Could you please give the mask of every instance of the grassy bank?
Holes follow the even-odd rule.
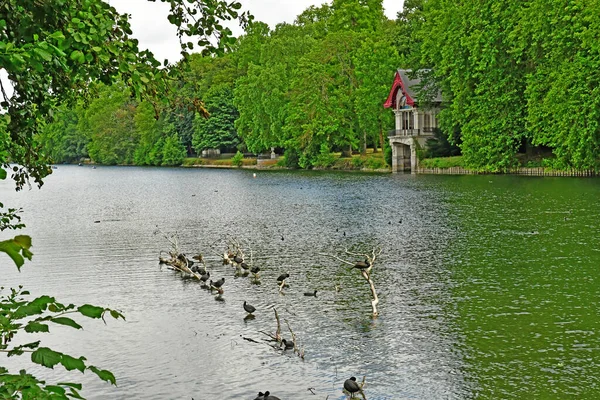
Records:
[[[383,153],[380,151],[374,154],[373,149],[368,149],[367,154],[363,155],[357,154],[350,157],[341,157],[341,153],[331,153],[329,159],[318,166],[313,169],[325,170],[390,171],[390,167],[385,162]],[[234,168],[239,167],[231,155],[224,155],[217,158],[186,158],[181,166],[187,167],[197,167]],[[264,159],[258,160],[255,156],[241,159],[241,167],[251,168],[272,169],[286,169],[284,156],[277,159]]]

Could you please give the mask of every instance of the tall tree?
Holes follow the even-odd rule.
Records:
[[[359,135],[361,142],[361,152],[365,153],[368,143],[373,144],[374,148],[378,146],[383,149],[386,140],[384,132],[394,126],[393,115],[389,110],[382,107],[389,92],[390,85],[393,79],[394,71],[400,66],[400,58],[393,43],[392,34],[395,24],[391,22],[384,24],[382,32],[366,35],[355,55],[356,75],[359,82],[355,98],[355,108],[358,121]]]
[[[477,170],[494,171],[504,171],[515,165],[515,154],[526,135],[524,98],[526,69],[523,58],[515,51],[514,33],[518,23],[518,17],[523,1],[512,1],[501,6],[493,1],[468,0],[459,4],[446,0],[430,0],[425,4],[427,17],[421,31],[424,38],[422,56],[426,63],[434,67],[433,71],[441,82],[444,95],[448,103],[440,116],[442,125],[448,135],[452,135],[458,125],[463,135],[461,147],[466,165]]]
[[[526,11],[522,15],[518,49],[526,54],[531,71],[527,78],[526,100],[527,110],[527,125],[534,144],[551,147],[555,156],[554,166],[559,168],[600,169],[600,73],[600,24],[595,16],[600,12],[600,2],[568,2],[555,0],[547,1],[534,0],[529,3]]]
[[[223,85],[213,87],[205,96],[206,105],[210,115],[208,119],[198,114],[194,122],[195,130],[193,138],[193,146],[198,153],[205,149],[214,149],[218,148],[222,151],[235,151],[240,142],[235,125],[235,121],[238,115],[237,110],[233,104],[233,91],[228,87]]]

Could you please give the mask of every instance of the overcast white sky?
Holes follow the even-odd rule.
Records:
[[[158,60],[162,61],[166,58],[173,62],[180,59],[180,46],[173,27],[167,20],[169,6],[159,1],[153,2],[146,0],[106,0],[120,12],[131,14],[131,24],[133,32],[133,36],[139,40],[141,49],[150,49]],[[292,23],[298,15],[311,5],[318,6],[331,1],[317,0],[240,0],[243,6],[242,10],[248,10],[254,15],[256,20],[265,22],[273,29],[278,23],[285,22]],[[401,10],[404,0],[382,0],[386,15],[391,19],[395,19],[397,12]],[[233,30],[235,36],[242,34],[241,28],[233,25],[229,27]]]

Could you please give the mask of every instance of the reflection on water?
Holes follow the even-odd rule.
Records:
[[[524,397],[543,398],[597,394],[598,367],[589,360],[597,359],[597,280],[594,274],[598,259],[598,180],[506,177],[455,177],[284,172],[258,172],[256,179],[248,171],[59,166],[41,191],[13,193],[9,182],[0,182],[3,203],[25,207],[26,233],[34,236],[34,261],[19,273],[3,267],[2,286],[24,283],[32,292],[54,294],[61,302],[90,303],[117,308],[125,314],[127,322],[84,321],[85,331],[73,332],[58,326],[44,343],[76,356],[85,355],[92,364],[114,371],[120,386],[113,388],[87,375],[32,369],[39,374],[84,382],[84,393],[91,399],[138,398],[248,399],[267,390],[283,399],[321,398],[343,399],[341,388],[346,378],[367,376],[368,399],[444,399]],[[169,250],[169,244],[156,228],[168,233],[177,231],[181,249],[189,254],[204,253],[212,279],[226,278],[221,301],[192,280],[183,280],[157,263],[160,250]],[[373,273],[380,300],[380,318],[371,318],[369,286],[356,270],[319,253],[342,255],[346,248],[369,249],[379,244],[384,250]],[[218,254],[228,237],[236,237],[252,255],[252,264],[260,266],[260,284],[253,284],[250,277],[235,277],[233,267],[221,265]],[[306,354],[305,360],[272,348],[265,340],[276,326],[273,308],[291,326]],[[287,271],[290,287],[280,295],[275,277]],[[244,300],[256,307],[255,318],[246,318]],[[2,364],[17,368],[17,358]],[[317,290],[316,298],[302,295]]]

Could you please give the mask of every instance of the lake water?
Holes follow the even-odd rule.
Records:
[[[34,295],[51,294],[64,303],[89,303],[119,309],[127,321],[77,319],[85,326],[82,332],[54,325],[42,344],[75,356],[85,355],[89,363],[112,371],[117,376],[117,388],[92,376],[31,366],[25,356],[0,361],[14,371],[23,366],[52,382],[67,380],[84,383],[83,394],[90,399],[253,399],[259,391],[269,391],[282,399],[343,399],[342,382],[350,376],[367,379],[367,399],[517,399],[600,398],[600,180],[588,178],[545,178],[510,176],[430,176],[303,172],[272,172],[237,170],[59,166],[41,188],[15,193],[11,181],[0,181],[0,200],[8,207],[24,207],[25,234],[32,235],[34,258],[18,273],[7,256],[0,255],[0,286],[24,285]],[[171,246],[159,231],[178,235],[181,250],[188,254],[204,253],[212,278],[226,277],[222,302],[194,281],[184,281],[175,273],[158,265],[159,252]],[[383,250],[372,272],[380,299],[378,319],[371,316],[369,287],[357,271],[322,253],[358,260],[343,253],[347,248],[362,252],[380,246]],[[234,237],[262,270],[260,286],[235,275],[233,267],[221,265],[219,254]],[[305,359],[272,348],[261,331],[273,332],[276,327],[273,308],[290,324],[305,352]],[[290,287],[280,295],[275,277],[288,271]],[[244,299],[257,308],[255,319],[245,320]],[[305,297],[302,293],[317,289],[317,297]],[[15,232],[2,232],[0,239],[12,236]]]

